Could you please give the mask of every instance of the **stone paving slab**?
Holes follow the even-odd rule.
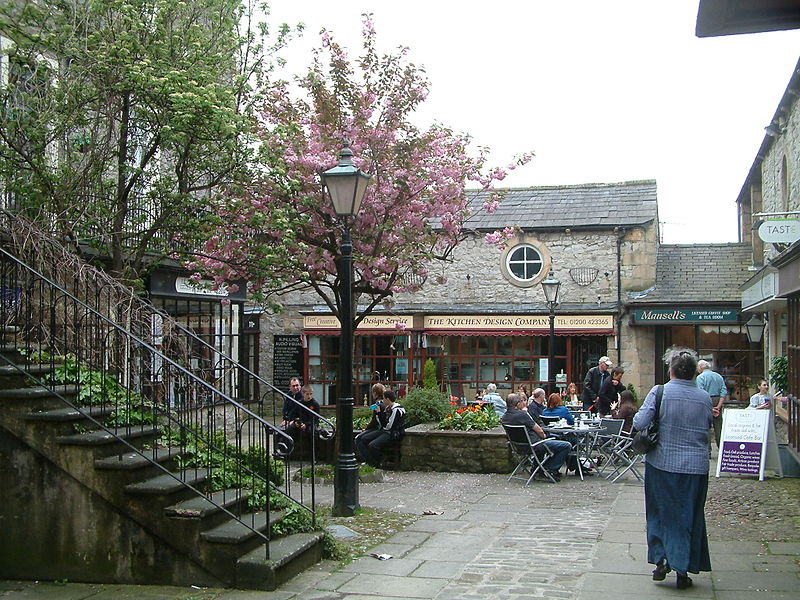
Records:
[[[361,574],[369,574],[399,576],[405,576],[416,570],[422,564],[421,560],[394,558],[386,560],[380,560],[370,556],[357,559],[343,568],[345,572]]]
[[[769,542],[767,545],[770,553],[777,555],[789,555],[800,556],[800,542]]]
[[[446,580],[432,578],[402,577],[387,575],[357,575],[357,576],[336,590],[347,593],[368,594],[377,595],[381,597],[404,598],[410,599],[414,598],[431,599],[447,584]]]
[[[652,582],[646,558],[643,487],[634,483],[612,484],[600,478],[565,478],[560,484],[522,486],[499,475],[418,473],[390,473],[386,482],[360,487],[361,506],[391,509],[421,515],[414,523],[369,552],[385,552],[395,557],[385,562],[367,556],[345,566],[329,561],[318,564],[273,592],[143,586],[64,585],[0,582],[0,600],[231,600],[390,600],[395,598],[437,600],[521,600],[531,598],[574,600],[627,600],[687,598],[694,600],[800,600],[797,560],[800,542],[772,542],[768,548],[754,542],[724,541],[711,542],[712,574],[692,575],[696,585],[688,590],[676,590],[674,574],[661,584]],[[441,515],[422,516],[423,510],[443,510]]]

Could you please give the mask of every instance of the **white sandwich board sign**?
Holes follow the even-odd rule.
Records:
[[[782,477],[782,471],[771,410],[726,409],[723,414],[723,424],[721,438],[721,447],[717,463],[716,477],[723,473],[750,475],[757,475],[760,480],[764,480],[765,469],[773,469]]]

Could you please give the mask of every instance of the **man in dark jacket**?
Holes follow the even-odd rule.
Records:
[[[590,368],[586,375],[583,385],[582,397],[583,407],[586,411],[597,402],[603,382],[611,375],[607,371],[614,363],[606,356],[602,356],[598,362],[598,366]]]
[[[294,421],[299,417],[300,410],[297,403],[293,402],[290,398],[285,398],[282,413],[282,420],[281,427],[285,429],[291,426]],[[297,377],[292,377],[289,383],[289,396],[298,402],[303,402],[303,395],[300,382]]]
[[[539,417],[531,415],[526,408],[527,403],[519,394],[512,393],[507,396],[507,410],[501,419],[502,423],[510,425],[525,425],[531,433],[531,439],[535,441],[546,438],[544,445],[553,452],[553,456],[546,461],[544,466],[549,470],[553,478],[558,482],[561,478],[560,468],[566,460],[572,447],[570,443],[566,441],[548,438],[547,433],[542,430],[543,423]]]

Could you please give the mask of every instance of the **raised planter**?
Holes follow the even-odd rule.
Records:
[[[513,468],[510,452],[507,445],[505,432],[500,426],[487,431],[465,431],[437,430],[435,424],[422,424],[407,429],[401,444],[400,470],[483,473],[509,473]]]

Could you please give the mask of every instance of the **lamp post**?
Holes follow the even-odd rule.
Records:
[[[548,395],[555,392],[555,370],[554,366],[555,354],[555,309],[558,304],[558,295],[561,282],[555,277],[552,266],[547,277],[541,284],[549,311],[549,323],[550,327],[549,336],[548,380]]]
[[[351,148],[346,143],[340,152],[338,165],[320,174],[322,182],[337,215],[341,217],[343,228],[342,240],[340,249],[341,257],[338,264],[340,340],[337,411],[338,457],[334,473],[334,495],[333,516],[352,516],[358,507],[358,468],[353,445],[353,335],[352,260],[352,246],[350,236],[350,221],[358,213],[370,176],[364,173],[353,164]]]

